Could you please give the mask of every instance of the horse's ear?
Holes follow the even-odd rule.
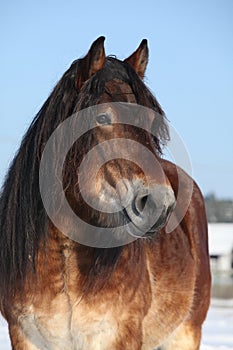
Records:
[[[136,51],[126,59],[124,60],[132,66],[138,75],[142,78],[144,77],[144,76],[148,61],[149,51],[146,39],[143,39]]]
[[[105,37],[102,36],[93,42],[86,56],[83,58],[79,60],[79,64],[77,74],[77,88],[80,89],[83,83],[87,80],[98,71],[101,70],[105,62],[106,57],[105,53],[104,44]]]

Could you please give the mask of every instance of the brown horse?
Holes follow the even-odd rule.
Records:
[[[208,309],[210,296],[210,278],[206,216],[203,198],[197,186],[185,172],[172,163],[161,158],[162,149],[169,137],[167,123],[162,109],[143,82],[144,75],[148,60],[147,40],[143,40],[137,50],[124,61],[105,56],[104,38],[100,37],[93,44],[85,57],[74,62],[61,79],[33,121],[11,166],[1,193],[0,214],[0,308],[9,325],[10,338],[13,350],[57,349],[110,350],[149,350],[158,349],[198,350],[200,345],[201,329]],[[64,198],[60,199],[55,183],[60,161],[59,156],[67,146],[67,139],[71,143],[61,168]],[[62,129],[61,138],[53,144],[51,157],[46,162],[45,155],[52,135]],[[79,220],[80,225],[74,223],[62,204],[69,203],[70,210]],[[76,123],[83,131],[74,143],[68,134],[75,134]],[[184,216],[179,214],[184,203],[189,197],[190,190],[191,194]],[[176,217],[177,223],[169,234],[167,227]],[[70,129],[60,128],[66,121],[70,123]],[[53,218],[49,215],[46,206],[53,209]],[[48,182],[52,172],[54,181]],[[79,114],[75,120],[68,117]]]

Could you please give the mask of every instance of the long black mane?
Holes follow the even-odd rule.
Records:
[[[29,269],[35,269],[37,255],[40,243],[46,241],[47,229],[49,221],[42,202],[39,189],[39,165],[44,146],[51,135],[60,123],[77,111],[98,103],[104,92],[106,81],[117,78],[127,82],[131,87],[136,99],[137,103],[154,109],[161,117],[157,132],[155,143],[159,153],[168,138],[168,132],[163,111],[156,100],[128,63],[117,60],[112,57],[108,57],[102,70],[98,72],[83,85],[79,92],[76,86],[77,77],[80,73],[80,60],[75,61],[62,77],[32,122],[22,141],[21,145],[11,165],[2,188],[0,202],[0,299],[9,293],[14,293],[17,280],[24,281]]]

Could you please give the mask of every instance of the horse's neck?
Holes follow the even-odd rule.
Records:
[[[120,285],[125,288],[131,289],[132,293],[137,286],[138,282],[145,271],[142,271],[146,266],[145,262],[146,256],[145,246],[140,242],[135,242],[129,245],[124,246],[120,248],[104,249],[98,249],[81,245],[69,239],[58,231],[54,229],[49,232],[49,242],[44,253],[40,253],[38,261],[40,271],[42,275],[42,280],[52,284],[52,288],[61,288],[62,282],[66,289],[74,291],[77,294],[94,294],[98,291],[111,288],[116,289]],[[128,283],[124,284],[127,279]],[[44,265],[44,269],[40,268]]]

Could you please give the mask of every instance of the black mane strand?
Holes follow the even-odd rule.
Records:
[[[41,198],[39,188],[39,165],[44,146],[52,133],[60,123],[73,113],[73,110],[77,100],[77,92],[75,88],[75,77],[78,63],[76,61],[62,77],[34,119],[23,139],[20,147],[10,167],[1,191],[0,208],[0,296],[14,293],[14,288],[17,280],[24,281],[29,269],[34,270],[36,258],[40,242],[46,239],[48,219]]]

